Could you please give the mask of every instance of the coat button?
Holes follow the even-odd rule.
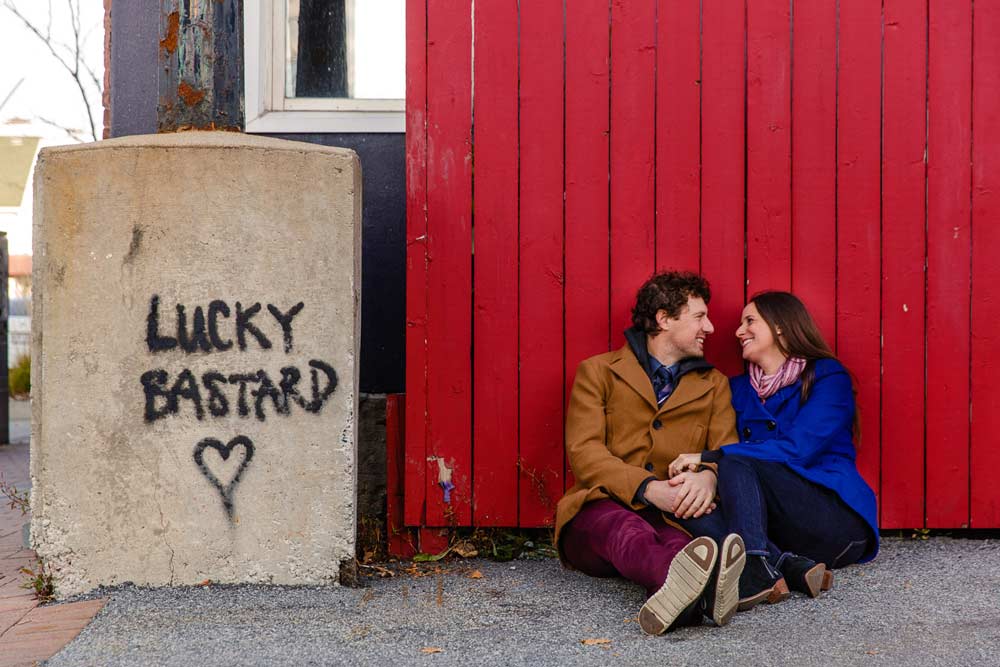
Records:
[[[743,429],[742,433],[744,438],[749,439],[751,435],[751,430],[748,426]]]
[[[651,462],[647,462],[645,465],[645,469],[648,471],[652,472],[654,470],[654,466]]]
[[[652,423],[652,427],[656,430],[658,430],[662,428],[662,424],[661,420],[658,419],[654,419]]]
[[[776,429],[777,424],[774,420],[770,420],[767,422],[767,426],[768,430],[772,431]]]

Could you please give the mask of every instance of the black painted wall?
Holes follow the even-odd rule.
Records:
[[[368,393],[402,393],[404,386],[405,295],[405,159],[403,134],[328,134],[272,135],[281,138],[349,148],[359,153],[363,173],[362,325],[360,391]],[[111,137],[157,132],[158,81],[157,74],[160,9],[158,0],[142,0],[138,2],[112,2],[111,70],[110,75],[111,109]]]

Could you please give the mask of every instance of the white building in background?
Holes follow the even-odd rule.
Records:
[[[30,350],[30,312],[32,249],[32,177],[37,153],[41,148],[91,140],[90,122],[76,82],[43,42],[16,17],[0,6],[0,230],[6,233],[8,241],[10,314],[8,324],[8,357],[10,366]],[[69,58],[75,38],[70,10],[76,5],[79,11],[80,49],[86,86],[90,91],[89,105],[98,136],[102,135],[103,107],[96,83],[103,80],[104,0],[74,0],[70,2],[47,3],[34,0],[13,0],[17,9],[44,33],[48,31],[51,45],[65,58]]]

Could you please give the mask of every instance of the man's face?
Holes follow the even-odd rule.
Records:
[[[665,342],[670,344],[683,357],[704,357],[704,342],[706,337],[714,331],[714,327],[709,319],[707,306],[702,298],[694,296],[689,296],[687,305],[682,307],[678,317],[671,319],[663,309],[657,312],[657,320],[661,330],[659,336],[665,336]]]

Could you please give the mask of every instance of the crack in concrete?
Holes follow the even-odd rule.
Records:
[[[156,483],[156,476],[143,458],[136,453],[130,446],[129,450],[133,452],[134,457],[138,460],[140,465],[150,476],[153,487],[153,500],[156,505],[160,519],[160,524],[162,539],[165,545],[170,552],[170,557],[168,563],[168,567],[170,574],[169,586],[174,586],[175,576],[174,562],[176,554],[166,537],[167,530],[167,526],[158,493],[161,487]]]

